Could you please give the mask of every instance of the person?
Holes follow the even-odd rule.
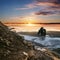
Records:
[[[38,32],[38,35],[41,36],[46,36],[46,29],[45,29],[42,27],[41,27]]]

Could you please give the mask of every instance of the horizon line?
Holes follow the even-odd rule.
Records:
[[[58,23],[30,23],[33,24],[60,24],[60,22]],[[6,24],[30,24],[28,23],[17,23],[14,22],[10,23],[3,23]]]

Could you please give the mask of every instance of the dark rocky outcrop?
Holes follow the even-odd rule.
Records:
[[[53,55],[52,51],[50,51],[47,49],[43,50],[45,49],[42,50],[34,49],[33,43],[29,42],[24,40],[24,37],[18,35],[16,32],[10,31],[10,29],[6,26],[0,22],[0,60],[59,60],[60,58],[60,57],[56,57],[59,55],[56,56],[55,52]]]

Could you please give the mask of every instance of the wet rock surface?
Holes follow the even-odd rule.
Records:
[[[42,49],[39,47],[41,49],[37,49],[37,47],[35,50],[35,47],[32,42],[25,41],[24,38],[24,37],[18,35],[16,32],[10,31],[10,29],[6,26],[0,22],[0,60],[60,60],[60,56],[56,53],[48,50],[49,49]]]

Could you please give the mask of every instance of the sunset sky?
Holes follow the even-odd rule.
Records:
[[[38,23],[36,24],[41,23],[60,23],[60,0],[0,0],[0,21],[2,21],[4,23],[18,23],[23,24],[24,23],[28,23],[29,27],[30,26],[34,23]]]

